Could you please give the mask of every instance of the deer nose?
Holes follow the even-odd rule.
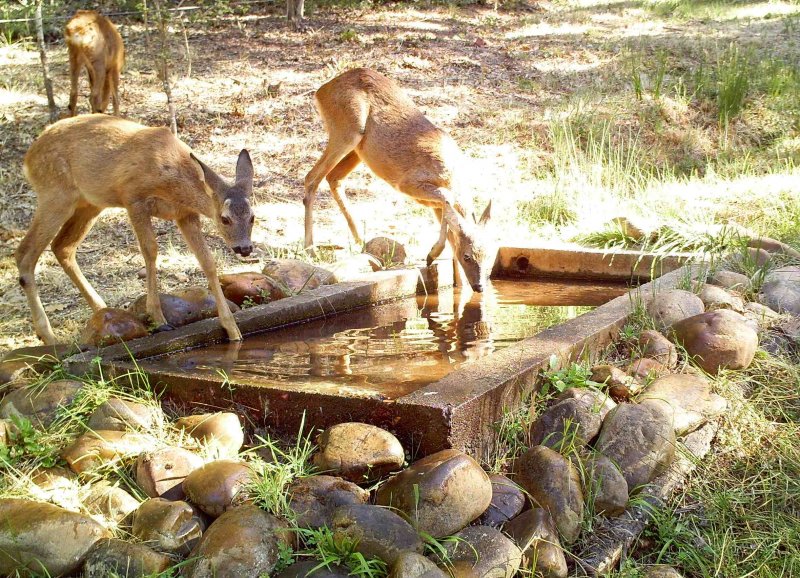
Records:
[[[483,291],[483,287],[481,283],[474,283],[476,284],[472,284],[472,287],[473,291],[477,292],[481,292]]]
[[[244,246],[235,246],[231,249],[236,253],[245,257],[251,254],[253,249],[252,245],[248,245]]]

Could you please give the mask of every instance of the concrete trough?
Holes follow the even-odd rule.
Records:
[[[146,371],[150,384],[167,399],[191,406],[202,406],[208,410],[231,409],[248,414],[253,422],[286,434],[296,434],[302,422],[312,428],[323,428],[345,421],[367,422],[392,431],[417,457],[448,448],[459,448],[479,458],[488,457],[495,443],[494,425],[507,410],[516,408],[536,384],[540,371],[549,368],[552,355],[563,365],[580,358],[591,360],[616,338],[638,299],[646,299],[652,292],[668,289],[685,279],[685,270],[676,270],[571,320],[550,328],[457,369],[440,380],[393,400],[349,396],[292,388],[256,386],[234,379],[186,374],[178,369]],[[449,263],[440,262],[434,271],[403,270],[381,272],[358,281],[325,286],[294,297],[237,312],[236,320],[244,335],[277,329],[431,291],[450,282]],[[125,344],[84,352],[65,361],[68,369],[76,375],[101,369],[106,377],[120,377],[130,373],[141,376],[140,360],[224,341],[225,335],[217,319],[209,319],[166,333],[157,334]],[[588,255],[574,255],[583,279],[617,279],[607,276],[608,264],[603,252],[588,251]],[[547,249],[525,250],[538,262],[556,263],[564,255]],[[506,277],[505,255],[520,255],[520,249],[501,250],[493,276]]]

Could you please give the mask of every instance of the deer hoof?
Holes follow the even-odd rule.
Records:
[[[426,258],[426,266],[430,268],[433,263],[434,259],[432,255],[428,255]]]
[[[172,331],[176,328],[171,325],[167,323],[166,323],[156,327],[153,331],[153,333],[159,333],[168,331]]]

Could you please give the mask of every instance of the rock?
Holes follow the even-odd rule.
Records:
[[[595,452],[584,461],[585,483],[584,492],[587,496],[587,500],[593,513],[613,517],[621,515],[625,510],[627,506],[629,495],[627,483],[619,468],[609,459],[602,454]]]
[[[790,313],[796,316],[800,315],[800,266],[787,266],[772,271],[766,276],[761,289],[760,301],[765,305],[780,313]]]
[[[758,268],[762,268],[771,262],[772,256],[769,252],[763,249],[755,247],[747,247],[747,260]]]
[[[478,524],[496,527],[502,526],[506,522],[519,514],[525,506],[525,496],[519,486],[503,475],[494,474],[489,476],[492,486],[492,497],[490,505],[486,510],[476,521]]]
[[[725,289],[740,291],[741,292],[745,292],[749,290],[752,282],[748,276],[728,270],[720,270],[712,275],[709,280],[710,284],[721,287]]]
[[[276,288],[285,297],[297,294],[303,291],[309,291],[318,287],[336,282],[336,278],[331,272],[302,261],[293,259],[273,259],[265,262],[263,272],[274,284]]]
[[[244,504],[228,510],[213,522],[191,553],[183,575],[187,578],[214,578],[221,576],[228,578],[245,578],[270,575],[279,559],[281,549],[291,548],[294,541],[294,536],[285,522],[251,504]]]
[[[244,442],[244,431],[237,415],[233,413],[225,413],[203,414],[186,416],[178,419],[174,424],[176,428],[185,430],[189,435],[207,445],[217,447],[223,455],[235,456],[241,448]]]
[[[669,369],[654,359],[648,358],[638,358],[631,361],[630,365],[628,366],[627,371],[631,376],[640,381],[645,381],[659,377],[663,375],[669,374]]]
[[[757,302],[749,302],[745,304],[745,309],[743,313],[746,319],[756,322],[760,328],[768,327],[780,319],[782,316],[770,308]]]
[[[324,526],[331,527],[333,520],[333,513],[337,507],[352,504],[365,504],[369,499],[369,492],[352,483],[337,477],[322,475],[317,475],[294,480],[288,487],[287,492],[289,496],[289,507],[295,515],[294,520],[298,527],[305,528],[319,528]]]
[[[275,575],[275,578],[349,578],[349,569],[333,564],[329,567],[323,566],[319,567],[320,562],[317,559],[298,562],[292,564]]]
[[[80,496],[80,484],[75,473],[65,468],[55,466],[50,468],[41,468],[30,474],[30,480],[33,484],[28,486],[28,489],[36,500],[51,502],[68,510],[77,511],[82,508],[83,502]]]
[[[647,306],[647,311],[654,320],[658,329],[662,331],[671,327],[674,323],[695,315],[703,313],[705,309],[703,303],[699,297],[693,293],[683,290],[673,289],[656,294]]]
[[[752,361],[758,345],[758,335],[746,322],[743,316],[730,310],[718,310],[693,316],[676,323],[672,327],[672,335],[674,340],[683,345],[687,352],[703,370],[713,375],[722,368],[735,369],[743,369],[749,366]]]
[[[206,526],[199,513],[188,503],[181,501],[171,501],[158,498],[152,498],[142,503],[135,514],[132,531],[133,536],[146,545],[160,552],[180,554],[185,556],[191,551],[199,540]]]
[[[71,380],[56,380],[47,384],[44,388],[24,387],[8,393],[0,402],[0,418],[9,419],[15,416],[29,420],[33,426],[39,429],[49,428],[57,418],[60,409],[71,405],[84,385],[80,382]]]
[[[453,541],[449,541],[444,544],[447,554],[445,560],[439,565],[446,565],[449,573],[455,578],[511,578],[519,570],[522,560],[522,553],[520,548],[498,530],[487,526],[472,526],[461,530]]]
[[[88,553],[84,565],[83,578],[139,578],[159,574],[165,570],[172,564],[172,560],[166,555],[159,553],[144,545],[116,539],[103,539],[96,542]]]
[[[110,537],[110,533],[90,517],[65,510],[55,505],[18,499],[0,499],[0,575],[16,575],[17,571],[25,575],[26,569],[41,575],[60,576],[78,571],[91,547],[100,539]]]
[[[514,541],[522,551],[522,567],[527,570],[531,570],[536,575],[545,578],[566,578],[568,570],[564,553],[560,545],[558,534],[554,523],[549,513],[544,508],[534,508],[522,513],[504,526],[504,530]]]
[[[727,407],[727,401],[722,397],[711,392],[711,385],[704,377],[686,374],[673,374],[658,379],[648,386],[638,399],[640,403],[661,404],[663,409],[671,414],[676,435],[681,436],[695,430],[705,423],[708,419],[724,412]]]
[[[644,578],[683,578],[681,574],[671,566],[660,564],[645,567],[644,572]]]
[[[335,425],[326,429],[316,440],[320,451],[314,457],[314,463],[321,471],[330,473],[351,481],[365,483],[376,480],[391,472],[401,468],[405,460],[403,447],[394,435],[380,428],[364,423],[349,422]]]
[[[631,380],[630,376],[626,375],[624,371],[614,366],[606,364],[601,365],[596,365],[591,368],[591,381],[611,387],[618,385],[623,385],[627,386],[630,384]]]
[[[723,288],[714,285],[706,284],[702,284],[698,296],[702,301],[707,310],[712,310],[725,308],[740,312],[744,309],[744,302],[741,296],[732,293]]]
[[[556,404],[568,399],[575,399],[580,401],[584,406],[590,410],[599,412],[602,421],[610,411],[615,408],[617,404],[607,394],[593,389],[583,387],[581,388],[569,388],[557,396],[553,403]]]
[[[465,526],[484,512],[491,502],[492,486],[488,476],[474,459],[459,450],[447,449],[427,456],[391,478],[377,490],[375,500],[377,504],[396,508],[408,517],[419,531],[427,533],[436,538],[449,536]]]
[[[172,294],[159,293],[162,311],[169,326],[176,328],[205,319],[218,316],[215,298],[206,287],[188,287],[177,291]],[[146,295],[141,295],[129,306],[128,311],[143,323],[149,323],[150,319],[146,306]],[[232,313],[239,310],[239,306],[229,300],[228,306]]]
[[[365,280],[372,276],[373,268],[380,269],[380,265],[377,259],[371,255],[363,253],[349,256],[345,259],[337,260],[332,269],[337,282],[343,282]]]
[[[543,445],[562,453],[566,453],[583,447],[589,443],[599,432],[602,421],[600,414],[599,407],[586,407],[581,401],[574,399],[566,399],[546,409],[533,424],[530,431],[530,445]]]
[[[371,255],[378,260],[377,266],[373,266],[374,270],[387,269],[405,265],[406,255],[405,247],[399,242],[393,239],[386,237],[375,237],[367,242],[364,249],[364,253]]]
[[[113,344],[137,339],[148,335],[148,330],[142,322],[129,312],[121,309],[109,308],[103,308],[93,313],[89,319],[80,337],[80,342],[97,346],[107,346]]]
[[[569,459],[545,446],[538,445],[532,447],[519,457],[515,466],[517,483],[529,494],[536,504],[549,511],[564,541],[571,544],[577,539],[583,516],[584,502],[579,472]]]
[[[434,562],[422,555],[415,552],[402,552],[397,558],[391,569],[388,578],[449,578],[449,574],[438,567]]]
[[[134,432],[123,432],[110,430],[89,431],[79,437],[71,444],[61,452],[61,456],[66,460],[73,471],[80,474],[106,464],[113,463],[139,454],[149,448],[154,446],[156,442],[154,438],[145,434]]]
[[[677,366],[678,358],[676,347],[665,336],[658,332],[653,330],[643,330],[640,335],[638,342],[642,357],[651,358],[659,362],[669,369],[673,369]]]
[[[800,259],[800,252],[787,244],[768,237],[761,237],[757,235],[752,235],[748,241],[748,246],[757,249],[762,249],[770,253],[782,253],[796,259]]]
[[[138,509],[140,502],[125,490],[106,481],[101,481],[92,485],[90,490],[84,501],[85,508],[91,514],[99,515],[116,525],[124,525],[129,523],[132,514]]]
[[[621,404],[606,417],[594,449],[606,456],[619,467],[628,485],[628,492],[633,493],[665,471],[674,460],[676,440],[671,416],[660,407],[638,404]]]
[[[213,517],[219,516],[228,509],[241,503],[245,498],[245,486],[253,480],[253,472],[246,463],[229,460],[216,460],[205,465],[189,474],[183,482],[183,489],[189,500],[207,514]]]
[[[118,431],[133,430],[151,431],[163,423],[163,412],[158,404],[145,404],[112,397],[95,409],[88,422],[88,428],[92,430],[114,430]]]
[[[340,543],[348,539],[355,543],[355,550],[368,558],[379,558],[391,566],[403,551],[423,552],[424,544],[416,530],[405,520],[401,516],[387,508],[365,504],[354,504],[339,507],[334,511],[332,528],[334,540]]]
[[[42,374],[50,370],[62,360],[78,352],[79,348],[73,344],[55,344],[51,345],[44,345],[24,347],[10,351],[0,358],[0,384],[5,384],[11,382],[16,382],[28,375]]]
[[[240,307],[245,303],[252,304],[260,304],[283,298],[284,292],[276,288],[272,281],[264,274],[255,272],[238,273],[221,275],[219,278],[225,297]]]
[[[169,500],[183,500],[185,496],[182,485],[183,481],[189,474],[203,466],[203,461],[201,457],[194,453],[179,447],[166,447],[150,452],[144,452],[138,456],[135,467],[135,475],[137,483],[149,497],[159,497]]]

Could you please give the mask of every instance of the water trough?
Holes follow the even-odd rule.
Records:
[[[138,369],[145,372],[152,383],[170,400],[210,409],[229,409],[248,414],[254,422],[284,433],[296,433],[302,420],[309,426],[322,428],[345,421],[362,421],[392,430],[403,444],[420,456],[450,447],[462,449],[477,457],[487,457],[495,442],[492,426],[508,408],[514,408],[535,385],[540,370],[548,367],[553,354],[562,365],[580,357],[591,359],[615,339],[635,303],[626,285],[637,286],[642,295],[675,286],[686,275],[680,267],[688,255],[677,255],[656,261],[655,256],[628,250],[610,255],[598,250],[527,247],[505,247],[500,249],[491,279],[530,283],[531,294],[547,293],[547,284],[557,283],[570,290],[557,292],[568,305],[597,305],[598,295],[618,296],[588,312],[510,344],[472,362],[455,365],[452,371],[428,383],[379,395],[367,395],[337,387],[298,387],[296,383],[272,382],[266,385],[235,369],[248,344],[224,344],[224,332],[215,318],[120,345],[83,352],[65,361],[72,373],[103,371],[105,376],[120,376]],[[402,319],[418,306],[417,295],[429,295],[425,303],[436,305],[452,282],[449,264],[441,261],[428,269],[391,270],[372,274],[359,280],[321,287],[307,293],[237,312],[236,319],[244,335],[261,334],[267,341],[282,331],[299,333],[315,327],[316,336],[387,324],[386,319]],[[197,371],[182,364],[158,361],[213,345],[219,371]]]

